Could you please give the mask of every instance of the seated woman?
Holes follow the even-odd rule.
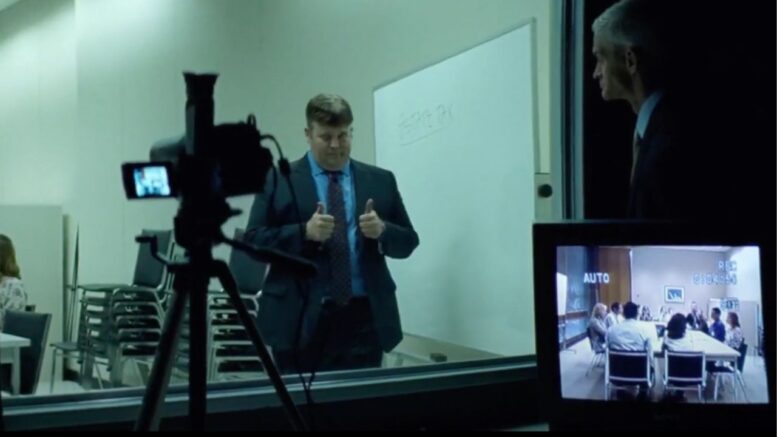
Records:
[[[668,321],[663,347],[671,351],[692,351],[693,347],[690,338],[685,335],[686,333],[687,322],[686,317],[679,313],[677,313]]]
[[[7,236],[0,234],[0,332],[3,329],[5,312],[7,309],[13,310],[24,311],[27,303],[27,296],[20,278],[20,270],[16,261],[15,251],[11,240]]]
[[[728,346],[735,350],[739,350],[741,346],[744,341],[744,339],[740,325],[738,315],[736,312],[729,312],[727,316],[727,323],[729,327],[726,333],[725,342]]]
[[[639,320],[644,321],[652,321],[653,319],[650,309],[650,307],[646,305],[642,305],[644,306],[641,306]]]
[[[594,307],[589,321],[588,328],[589,336],[592,343],[593,352],[600,352],[604,351],[606,339],[606,334],[607,330],[605,322],[607,311],[607,306],[601,303],[597,303]]]
[[[686,334],[687,322],[686,316],[677,312],[672,317],[667,324],[666,332],[663,344],[664,349],[675,352],[689,352],[693,351],[693,345],[690,339]],[[671,400],[683,400],[685,395],[682,391],[675,391],[673,390],[667,393],[667,398]]]

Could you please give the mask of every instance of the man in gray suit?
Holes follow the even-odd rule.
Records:
[[[290,164],[293,193],[280,175],[270,174],[264,191],[256,196],[247,227],[246,240],[258,246],[267,246],[312,260],[318,267],[318,276],[309,280],[299,278],[279,264],[271,266],[260,297],[258,323],[266,342],[271,346],[276,363],[282,372],[380,367],[383,352],[392,350],[403,338],[395,293],[396,287],[387,267],[385,257],[408,258],[420,242],[402,202],[394,175],[389,171],[350,159],[353,116],[348,102],[338,95],[322,94],[311,99],[307,106],[305,136],[311,149],[300,159]]]

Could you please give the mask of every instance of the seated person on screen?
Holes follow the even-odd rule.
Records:
[[[721,342],[725,342],[726,333],[725,326],[720,319],[721,315],[721,310],[716,307],[712,309],[711,317],[712,315],[713,322],[709,329],[710,329],[710,335],[716,339]]]
[[[11,310],[24,311],[27,303],[27,296],[20,278],[20,270],[16,261],[15,251],[11,239],[4,235],[0,234],[0,331],[2,331],[4,322],[4,318],[6,310]]]
[[[708,335],[710,335],[709,326],[708,326],[706,318],[703,313],[700,313],[696,319],[695,324],[696,322],[696,327],[695,329]]]
[[[690,328],[694,330],[699,330],[700,319],[704,316],[699,309],[697,304],[694,300],[691,304],[691,309],[687,316],[687,322]]]
[[[644,321],[652,321],[652,315],[650,310],[650,306],[644,305],[640,307],[640,313],[639,320]]]
[[[663,344],[663,348],[675,352],[690,352],[694,350],[693,345],[689,337],[685,335],[687,326],[687,322],[686,317],[679,313],[677,313],[668,321],[665,338]],[[669,398],[684,399],[684,392],[679,390],[668,393]]]
[[[619,324],[621,321],[620,315],[622,311],[621,303],[617,302],[611,303],[611,312],[607,316],[605,322],[606,328],[608,329],[613,326]]]
[[[664,341],[663,347],[671,351],[693,351],[693,345],[689,337],[685,335],[687,324],[686,317],[679,313],[673,316],[668,323]]]
[[[597,303],[594,307],[588,325],[589,335],[591,339],[593,351],[596,352],[603,352],[605,344],[607,331],[605,320],[605,316],[607,312],[607,306],[601,303]]]
[[[607,341],[609,350],[624,351],[646,351],[649,358],[651,370],[653,374],[654,364],[652,340],[655,335],[655,330],[651,327],[654,333],[648,333],[646,327],[637,320],[638,310],[638,306],[632,302],[627,302],[623,307],[623,313],[625,320],[621,323],[612,327],[608,330]]]
[[[726,333],[725,343],[730,347],[738,351],[744,342],[744,339],[740,325],[739,320],[738,314],[735,312],[729,312],[727,316],[727,322],[729,329]]]
[[[672,308],[663,306],[660,308],[659,321],[666,323],[672,318],[673,312]]]

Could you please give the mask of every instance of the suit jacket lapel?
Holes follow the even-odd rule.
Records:
[[[364,237],[358,229],[358,224],[359,216],[364,213],[364,208],[369,197],[369,193],[367,189],[368,183],[368,176],[365,170],[360,163],[353,160],[351,160],[351,169],[354,183],[353,187],[355,191],[355,203],[354,207],[355,211],[355,219],[357,223],[357,245],[360,253],[364,253],[363,247],[364,241]]]
[[[367,180],[367,175],[365,172],[363,167],[359,163],[352,160],[351,163],[351,168],[354,182],[355,198],[355,215],[358,221],[359,216],[364,213],[364,208],[368,199]]]
[[[319,201],[307,156],[303,156],[303,158],[291,163],[291,180],[293,184],[302,220],[307,221],[314,212],[318,201]],[[289,192],[290,197],[289,201],[294,202]],[[279,183],[285,183],[282,179]]]

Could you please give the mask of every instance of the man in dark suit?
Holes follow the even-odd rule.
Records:
[[[310,281],[302,280],[280,265],[271,265],[259,302],[259,326],[282,372],[380,367],[383,352],[392,350],[403,338],[395,293],[396,287],[387,267],[385,257],[408,258],[420,242],[404,207],[393,173],[389,171],[350,159],[353,116],[349,105],[340,95],[320,94],[307,104],[305,133],[310,149],[305,156],[291,164],[290,179],[295,192],[278,176],[270,174],[264,192],[256,196],[247,227],[246,240],[258,246],[267,246],[309,259],[318,266],[318,275]]]
[[[593,23],[593,53],[597,61],[593,76],[599,83],[602,97],[606,101],[626,101],[637,116],[632,142],[632,162],[627,217],[638,219],[718,220],[738,218],[748,203],[741,200],[749,185],[747,172],[740,169],[747,158],[740,136],[745,129],[730,128],[732,108],[725,104],[718,88],[702,87],[698,85],[706,74],[693,65],[693,47],[683,31],[690,23],[678,10],[676,2],[656,0],[621,0],[602,13]]]
[[[593,51],[596,61],[593,77],[599,82],[602,98],[607,101],[625,100],[638,117],[632,140],[632,155],[631,182],[628,206],[628,215],[633,218],[659,218],[667,213],[667,179],[662,168],[664,157],[671,152],[672,138],[668,123],[663,66],[665,51],[658,33],[658,14],[654,3],[638,0],[623,0],[610,7],[595,20],[592,27],[594,32]]]

